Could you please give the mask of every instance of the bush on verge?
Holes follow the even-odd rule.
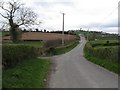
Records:
[[[9,45],[4,45],[2,46],[3,50],[2,63],[3,67],[5,68],[16,65],[18,63],[22,62],[22,61],[27,59],[34,58],[36,57],[38,52],[37,49],[31,46],[25,45],[11,45],[7,44]]]

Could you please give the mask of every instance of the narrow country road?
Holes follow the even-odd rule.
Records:
[[[58,56],[54,57],[53,58],[54,61],[56,65],[57,66],[53,68],[56,70],[53,70],[50,76],[49,84],[48,87],[51,88],[118,88],[118,76],[115,74],[105,69],[101,68],[101,67],[90,62],[86,60],[83,56],[83,49],[86,42],[83,36],[82,38],[82,42],[75,48],[69,52],[63,55]]]

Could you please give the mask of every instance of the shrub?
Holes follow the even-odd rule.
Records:
[[[16,65],[18,63],[22,62],[22,61],[27,59],[34,58],[36,57],[38,52],[37,53],[37,49],[31,46],[23,45],[16,45],[12,44],[14,45],[4,45],[2,46],[3,50],[3,58],[1,59],[3,59],[2,63],[4,68],[5,68]]]
[[[55,55],[55,48],[53,47],[50,48],[46,50],[47,55]]]
[[[106,41],[107,44],[109,44],[109,41]]]
[[[90,43],[87,42],[85,46],[84,51],[89,53],[93,53],[93,48]]]

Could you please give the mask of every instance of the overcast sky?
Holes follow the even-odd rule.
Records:
[[[62,30],[62,14],[59,12],[63,12],[66,13],[65,18],[65,30],[77,29],[82,28],[85,30],[88,30],[88,28],[91,30],[108,32],[111,33],[117,33],[118,31],[118,27],[117,29],[118,23],[118,8],[117,10],[119,0],[21,0],[19,1],[25,3],[26,6],[30,8],[37,13],[38,17],[38,20],[41,20],[43,23],[38,27],[36,27],[40,29],[53,30]],[[7,0],[3,0],[5,1]]]

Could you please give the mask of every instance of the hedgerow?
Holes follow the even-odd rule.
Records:
[[[118,62],[118,49],[116,48],[108,47],[104,48],[100,47],[102,48],[96,48],[92,47],[92,46],[88,41],[87,44],[85,46],[84,51],[91,56],[96,57],[107,60],[115,62]]]
[[[24,60],[31,59],[31,58],[35,58],[36,57],[38,52],[37,53],[37,49],[31,46],[25,45],[21,45],[17,44],[19,45],[13,45],[15,44],[11,45],[7,44],[8,45],[3,45],[2,48],[3,49],[2,52],[3,50],[2,55],[2,66],[5,68],[9,67],[14,66],[19,63],[20,63]]]

